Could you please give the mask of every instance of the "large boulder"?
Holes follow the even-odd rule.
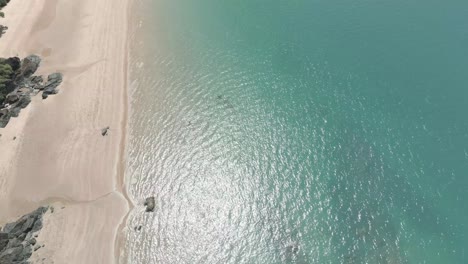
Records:
[[[5,99],[6,103],[11,104],[12,104],[18,101],[20,97],[19,96],[17,93],[13,92],[13,93],[8,94]]]
[[[33,246],[36,245],[37,241],[36,238],[31,238],[28,242],[29,244]]]
[[[31,76],[31,75],[35,73],[39,66],[41,61],[41,59],[39,56],[35,55],[31,55],[23,59],[21,66],[21,75],[23,78],[27,78]]]
[[[41,62],[41,58],[35,55],[31,55],[21,60],[17,57],[13,57],[6,59],[1,59],[1,67],[6,66],[2,78],[2,88],[0,92],[0,128],[6,127],[11,117],[17,117],[22,109],[28,106],[31,101],[31,96],[35,96],[42,90],[42,98],[45,99],[50,95],[58,93],[57,87],[62,83],[63,77],[61,73],[54,73],[49,75],[46,82],[42,76],[33,75],[37,70]]]
[[[58,92],[56,89],[61,83],[63,79],[63,77],[61,73],[54,73],[50,75],[49,74],[47,82],[43,87],[43,92],[42,96],[44,100],[45,99],[50,95],[56,94]]]

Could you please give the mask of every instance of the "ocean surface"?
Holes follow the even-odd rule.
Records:
[[[128,194],[137,205],[128,218],[124,261],[134,264],[163,263],[439,263],[468,263],[468,2],[464,0],[441,1],[429,0],[354,0],[135,0],[131,29],[130,114],[127,170],[126,175]],[[155,195],[156,209],[154,213],[144,213],[143,200]]]

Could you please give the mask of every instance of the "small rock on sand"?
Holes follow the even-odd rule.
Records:
[[[103,128],[101,131],[102,136],[107,136],[108,134],[108,132],[110,129],[109,125],[108,127]]]

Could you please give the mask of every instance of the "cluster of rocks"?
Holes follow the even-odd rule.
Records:
[[[61,73],[54,73],[49,75],[45,82],[43,77],[34,75],[40,64],[41,58],[35,55],[31,55],[20,61],[20,59],[16,57],[9,58],[4,61],[4,63],[9,64],[14,72],[14,75],[10,84],[8,83],[10,92],[5,96],[5,100],[0,103],[0,127],[5,127],[8,123],[11,117],[17,117],[20,111],[28,105],[31,101],[31,96],[36,95],[42,91],[42,98],[45,99],[49,96],[58,93],[57,87],[61,84],[63,78]]]
[[[19,264],[26,264],[32,253],[40,248],[36,241],[37,233],[42,227],[42,216],[47,211],[48,207],[41,207],[31,213],[24,216],[15,222],[7,224],[0,230],[0,263]]]

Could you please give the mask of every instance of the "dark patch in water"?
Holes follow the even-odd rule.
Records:
[[[234,107],[231,102],[230,102],[228,98],[226,98],[222,95],[218,95],[216,98],[219,100],[222,100],[222,102],[226,107],[230,109],[234,109]]]

